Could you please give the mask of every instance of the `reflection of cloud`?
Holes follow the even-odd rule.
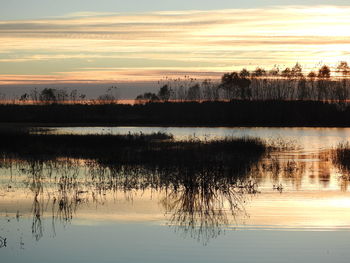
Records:
[[[85,81],[85,77],[81,80],[81,75],[87,75],[80,69],[85,67],[100,67],[104,60],[109,66],[115,60],[117,71],[124,71],[128,66],[121,67],[119,63],[134,59],[140,59],[139,65],[133,67],[135,71],[141,69],[138,77],[148,79],[154,73],[153,69],[146,69],[151,65],[165,70],[159,72],[160,76],[151,78],[156,79],[175,68],[187,68],[182,70],[188,74],[199,71],[205,67],[214,72],[252,65],[266,66],[290,64],[298,61],[308,67],[322,60],[331,64],[347,58],[350,45],[349,21],[350,7],[319,6],[321,7],[278,7],[267,9],[245,9],[202,11],[180,11],[143,13],[135,14],[87,13],[72,15],[62,18],[36,20],[0,21],[0,69],[5,75],[9,63],[19,65],[26,63],[28,74],[34,74],[31,70],[33,64],[47,76],[54,75],[56,78],[74,82]],[[48,68],[44,64],[36,65],[40,61],[53,63],[64,60],[70,60],[65,64],[65,73],[58,76],[55,72],[64,71],[59,65]],[[91,71],[87,81],[101,81],[108,72],[103,73],[99,71]],[[19,72],[11,72],[14,80],[22,80]],[[9,82],[8,76],[2,75],[0,81],[3,85]],[[116,79],[126,80],[123,74]],[[160,61],[168,61],[165,67]],[[101,62],[95,65],[95,59]],[[71,76],[77,72],[76,78]]]

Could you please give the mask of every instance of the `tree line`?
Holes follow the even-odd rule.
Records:
[[[336,68],[333,72],[329,66],[324,65],[316,71],[311,71],[306,75],[298,62],[294,67],[281,70],[278,68],[274,68],[268,71],[262,68],[257,68],[251,72],[246,69],[237,72],[227,73],[222,76],[220,81],[216,82],[209,79],[200,82],[195,79],[185,76],[185,79],[172,79],[166,78],[159,82],[160,86],[158,93],[145,93],[136,97],[135,102],[140,104],[152,102],[165,102],[172,101],[176,102],[193,101],[221,101],[244,100],[302,100],[344,102],[350,98],[350,87],[349,83],[350,69],[348,63],[343,61]]]
[[[279,100],[284,101],[295,100],[333,102],[347,102],[350,98],[350,67],[347,62],[341,61],[333,71],[329,66],[324,65],[316,71],[312,71],[306,74],[298,62],[294,67],[281,70],[275,67],[269,71],[259,67],[252,71],[245,69],[238,71],[224,74],[219,81],[207,79],[201,81],[187,76],[177,79],[165,78],[158,82],[159,89],[156,93],[148,92],[138,95],[135,99],[135,104],[143,104],[153,102],[192,102],[245,100],[249,101],[256,100]],[[21,103],[44,104],[76,104],[80,103],[95,104],[117,104],[119,100],[119,91],[117,87],[113,86],[107,89],[103,94],[94,99],[87,99],[86,95],[81,93],[76,89],[69,92],[65,89],[45,88],[41,90],[33,89],[27,93],[22,94],[17,100],[13,100]],[[5,95],[0,93],[0,100],[5,102]]]
[[[31,90],[27,93],[21,95],[18,100],[19,102],[37,104],[69,104],[67,103],[75,104],[79,103],[88,102],[92,104],[113,104],[118,102],[119,98],[119,91],[117,87],[113,86],[107,89],[104,94],[100,95],[95,99],[88,100],[85,94],[79,93],[77,89],[75,89],[69,92],[64,88],[60,89],[52,88],[45,88],[41,90],[35,89],[37,88]]]

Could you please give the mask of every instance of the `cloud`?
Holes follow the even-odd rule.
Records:
[[[128,81],[159,78],[167,74],[179,75],[173,70],[178,70],[179,74],[191,74],[200,75],[200,70],[206,70],[207,75],[216,76],[218,72],[246,67],[262,66],[271,67],[276,64],[281,65],[291,65],[297,61],[309,69],[321,60],[332,64],[348,59],[350,47],[350,7],[321,6],[312,7],[289,6],[257,9],[235,9],[204,11],[181,11],[138,13],[123,14],[119,13],[87,13],[71,14],[66,17],[36,20],[0,21],[0,73],[0,82],[26,81],[26,74],[35,75],[33,69],[43,71],[37,78],[27,78],[28,82],[53,81],[110,81],[111,71],[104,69],[103,63],[115,69],[113,72],[115,80]],[[133,74],[126,76],[125,71],[130,63],[134,65],[132,68]],[[64,71],[60,61],[66,62]],[[87,68],[97,68],[101,70],[87,70]],[[28,72],[23,75],[25,65]],[[162,70],[150,69],[157,67]]]

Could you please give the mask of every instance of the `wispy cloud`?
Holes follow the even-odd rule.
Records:
[[[290,6],[259,9],[245,9],[202,11],[180,11],[127,14],[99,13],[86,13],[72,14],[59,18],[19,21],[0,21],[0,83],[26,82],[47,81],[110,81],[112,74],[115,81],[134,81],[144,79],[158,79],[167,74],[200,74],[201,69],[209,76],[214,76],[223,71],[233,70],[242,67],[264,66],[271,67],[276,64],[283,66],[298,62],[310,68],[320,61],[333,64],[339,61],[348,59],[350,47],[350,7],[321,6],[317,7],[306,7]],[[39,77],[28,79],[27,75]],[[95,67],[100,70],[87,70]]]

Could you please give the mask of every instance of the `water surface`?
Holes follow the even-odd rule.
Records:
[[[173,180],[166,188],[156,171],[138,170],[116,170],[93,163],[89,160],[67,160],[62,158],[53,162],[40,163],[33,161],[7,160],[0,169],[0,254],[4,262],[230,262],[349,262],[350,258],[347,242],[350,236],[350,195],[346,173],[332,163],[331,150],[339,143],[350,139],[350,129],[336,128],[181,128],[143,127],[103,128],[77,128],[56,128],[55,133],[141,133],[164,132],[173,134],[176,139],[194,138],[204,140],[229,136],[241,137],[246,136],[263,138],[270,141],[281,139],[294,147],[265,156],[255,164],[239,183],[223,187],[214,183],[206,186],[192,185],[193,181],[181,182],[175,187]],[[131,173],[138,174],[130,179]]]
[[[256,137],[269,140],[280,139],[291,142],[296,142],[305,149],[309,150],[322,149],[328,149],[334,146],[339,142],[350,140],[350,128],[265,128],[261,127],[253,128],[236,128],[222,127],[218,128],[204,127],[62,127],[50,129],[52,132],[62,134],[120,134],[137,133],[152,134],[150,133],[160,132],[174,135],[176,139],[198,138],[203,140],[228,137]]]

